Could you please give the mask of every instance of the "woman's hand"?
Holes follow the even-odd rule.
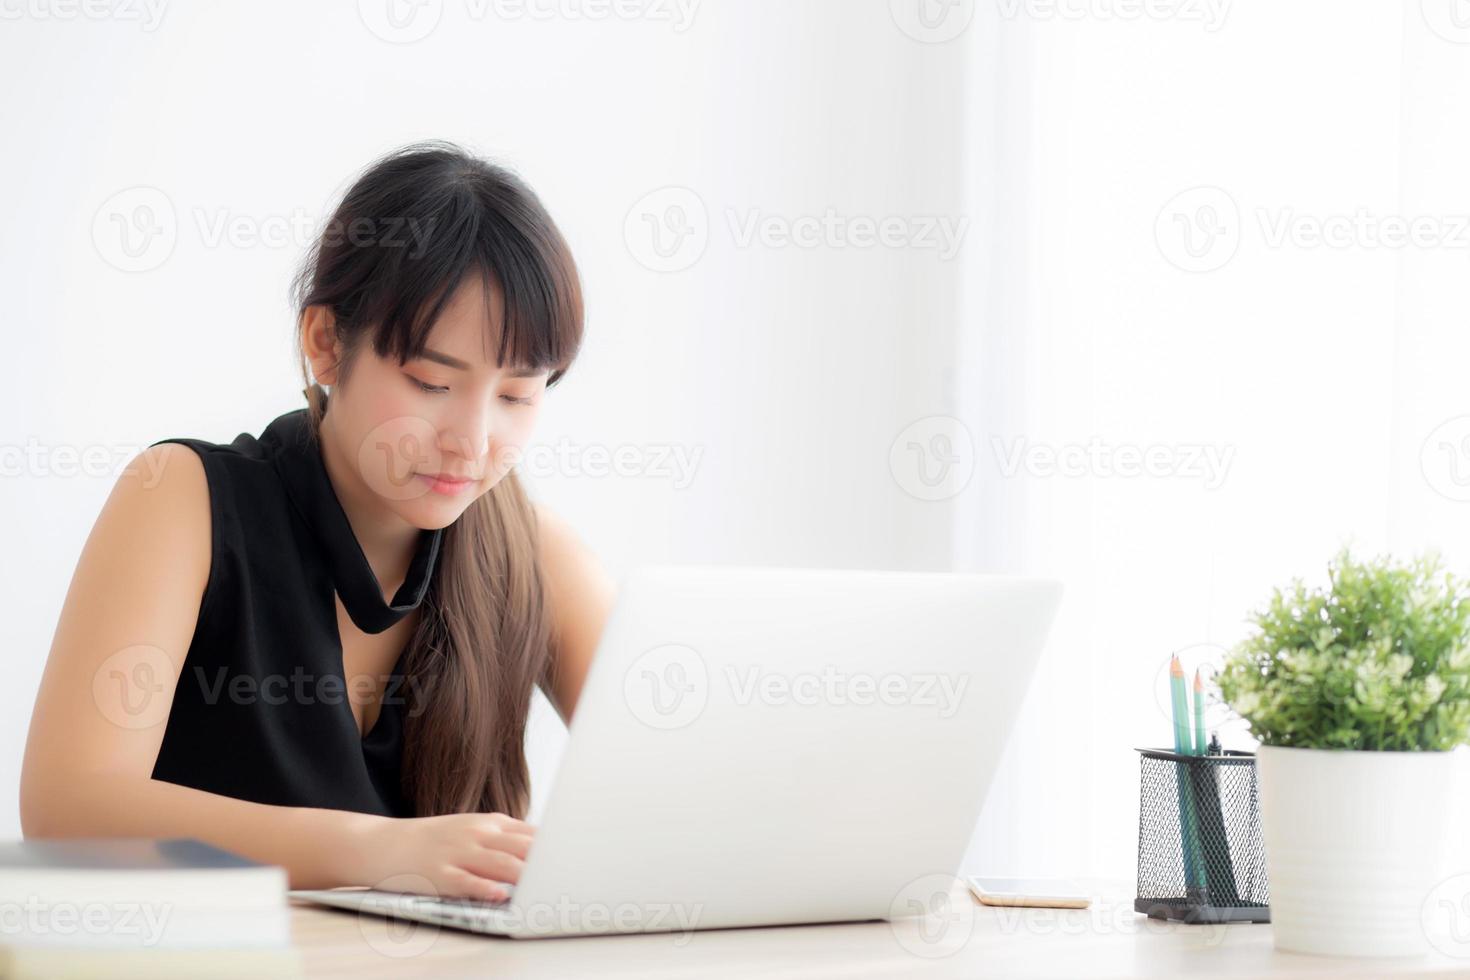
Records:
[[[366,824],[356,836],[356,846],[348,848],[353,865],[344,877],[351,883],[397,891],[420,891],[442,897],[465,897],[485,901],[501,901],[510,895],[505,885],[518,882],[534,836],[534,827],[504,813],[467,813],[418,818],[378,818]]]

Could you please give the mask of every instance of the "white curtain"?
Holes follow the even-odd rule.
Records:
[[[1245,615],[1293,575],[1319,581],[1338,545],[1405,555],[1436,546],[1459,572],[1470,570],[1470,395],[1461,377],[1470,356],[1465,285],[1470,279],[1470,106],[1470,35],[1446,0],[1394,5],[1234,5],[1164,4],[1128,19],[1106,4],[979,4],[966,35],[967,204],[983,231],[966,252],[956,339],[955,407],[976,448],[976,477],[954,503],[955,567],[1054,575],[1068,590],[1037,680],[967,859],[976,871],[1132,876],[1136,843],[1138,768],[1134,747],[1167,743],[1169,722],[1157,696],[1168,655],[1179,651],[1187,666],[1214,661],[1246,632]],[[1248,736],[1217,712],[1227,744],[1250,747]]]

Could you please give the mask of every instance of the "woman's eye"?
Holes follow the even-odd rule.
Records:
[[[433,394],[442,394],[449,392],[449,387],[444,385],[434,385],[423,381],[411,375],[406,375],[415,387],[423,392]],[[505,401],[512,404],[522,406],[534,404],[535,396],[525,397],[518,397],[510,395],[499,396]]]

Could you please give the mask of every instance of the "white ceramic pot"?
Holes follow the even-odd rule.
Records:
[[[1450,752],[1364,752],[1262,747],[1257,755],[1273,936],[1276,948],[1299,953],[1350,956],[1416,956],[1431,949],[1421,926],[1421,906],[1441,875],[1440,860],[1445,841],[1453,764]]]

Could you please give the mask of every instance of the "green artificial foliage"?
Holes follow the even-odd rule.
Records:
[[[1297,578],[1287,590],[1276,588],[1266,606],[1252,614],[1253,632],[1227,656],[1219,681],[1224,700],[1249,723],[1254,736],[1266,746],[1381,751],[1442,751],[1470,742],[1470,595],[1464,581],[1442,570],[1438,556],[1427,555],[1403,564],[1383,557],[1367,562],[1356,562],[1345,547],[1329,565],[1329,588],[1310,590]]]

